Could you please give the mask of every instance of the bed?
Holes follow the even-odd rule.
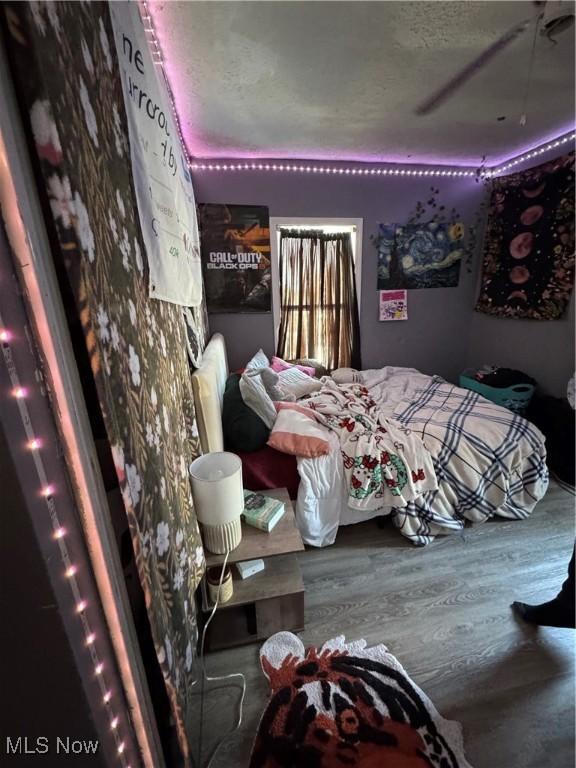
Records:
[[[362,372],[356,384],[337,385],[327,376],[320,391],[303,401],[325,425],[330,451],[321,457],[296,459],[298,478],[296,517],[304,542],[315,547],[334,543],[339,526],[355,523],[389,514],[397,528],[416,545],[427,545],[438,535],[461,531],[467,521],[481,522],[495,516],[521,520],[528,516],[549,485],[544,438],[540,431],[522,417],[492,403],[473,392],[456,387],[437,376],[427,376],[414,369],[387,367]],[[363,400],[370,418],[386,425],[384,441],[389,440],[390,451],[402,452],[409,442],[418,453],[418,461],[413,459],[404,482],[414,492],[401,498],[385,494],[370,503],[353,498],[354,463],[371,467],[376,462],[371,438],[362,438],[370,447],[361,449],[359,458],[349,460],[350,440],[357,439],[347,419],[341,418],[347,407],[363,426],[363,417],[357,418]],[[201,445],[204,451],[224,450],[222,423],[222,399],[228,373],[224,338],[216,333],[206,348],[201,366],[192,376]],[[279,477],[269,481],[285,487],[290,468],[294,473],[294,457],[288,457]],[[245,480],[253,470],[254,455],[242,456]],[[338,411],[340,421],[325,415]],[[382,456],[389,454],[379,445]],[[258,459],[266,465],[265,454]]]

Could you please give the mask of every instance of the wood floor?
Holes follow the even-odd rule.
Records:
[[[495,521],[467,529],[464,537],[445,537],[422,549],[415,548],[390,526],[380,530],[373,521],[340,529],[336,545],[323,549],[310,549],[299,555],[306,589],[306,631],[300,634],[305,645],[318,645],[341,633],[348,639],[364,638],[371,644],[385,643],[415,681],[430,697],[444,717],[462,722],[468,759],[474,768],[572,768],[574,764],[574,631],[558,629],[532,629],[515,621],[508,606],[513,599],[537,603],[553,597],[564,579],[574,540],[574,497],[554,484],[530,518],[523,522]],[[259,666],[257,645],[206,655],[208,674],[219,675],[240,671],[246,675],[247,688],[242,727],[223,744],[210,768],[244,768],[248,764],[253,738],[269,692]],[[234,721],[238,691],[210,690],[204,705],[203,755],[208,755]]]

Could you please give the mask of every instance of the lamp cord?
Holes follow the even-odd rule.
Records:
[[[231,551],[227,550],[223,563],[215,603],[202,631],[200,651],[201,686],[200,691],[200,729],[198,759],[199,768],[210,768],[217,753],[226,740],[241,727],[243,715],[243,707],[246,691],[246,680],[243,673],[233,673],[221,676],[209,676],[206,671],[206,667],[204,651],[207,630],[218,608],[220,599],[220,593],[229,556]],[[205,683],[210,682],[235,679],[240,677],[242,690],[238,707],[238,718],[235,725],[216,745],[205,764],[202,763],[203,730],[204,720],[204,703]],[[198,683],[197,678],[192,685]]]

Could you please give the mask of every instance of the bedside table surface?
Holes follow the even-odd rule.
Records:
[[[242,539],[238,547],[229,554],[228,563],[235,563],[240,561],[271,557],[305,550],[303,542],[295,522],[295,518],[293,506],[286,489],[275,489],[258,492],[284,502],[285,508],[284,515],[270,533],[261,530],[242,522]],[[205,550],[206,561],[207,567],[223,563],[225,555],[214,554]]]

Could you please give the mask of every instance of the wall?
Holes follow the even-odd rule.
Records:
[[[534,321],[493,318],[473,311],[479,284],[481,259],[477,253],[471,274],[463,264],[459,286],[455,288],[410,291],[408,295],[409,321],[382,323],[378,321],[377,267],[376,252],[370,241],[379,221],[402,222],[411,214],[417,201],[427,199],[433,182],[441,191],[441,201],[448,207],[456,206],[467,224],[473,221],[485,189],[472,179],[382,178],[342,177],[250,171],[235,172],[197,171],[194,178],[197,199],[202,202],[268,205],[271,216],[362,217],[364,221],[361,322],[363,368],[393,365],[415,367],[426,373],[438,373],[455,382],[462,368],[487,363],[521,369],[534,376],[546,392],[564,396],[567,381],[574,370],[574,297],[566,318],[558,321]],[[210,314],[211,332],[221,331],[227,339],[231,369],[241,367],[260,346],[270,355],[274,346],[272,315],[224,315]],[[557,154],[556,150],[538,160],[542,162]]]
[[[409,317],[407,321],[382,323],[378,321],[377,255],[369,236],[376,234],[378,222],[403,222],[413,213],[417,200],[427,201],[433,182],[441,191],[441,202],[448,208],[455,206],[467,224],[473,220],[484,192],[483,187],[472,179],[385,178],[345,177],[244,171],[236,173],[197,171],[194,178],[195,197],[201,202],[268,205],[271,216],[359,217],[364,219],[361,307],[362,368],[372,368],[390,365],[415,367],[427,373],[438,373],[452,380],[456,379],[466,360],[471,309],[474,298],[475,280],[463,264],[459,287],[409,291]],[[260,346],[269,354],[273,353],[273,315],[211,315],[210,319],[211,332],[221,331],[227,339],[230,365],[232,369],[242,366]]]

